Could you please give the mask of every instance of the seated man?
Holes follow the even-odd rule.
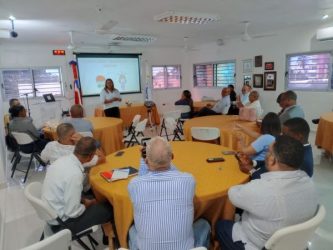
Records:
[[[9,110],[11,111],[12,119],[9,124],[9,132],[19,132],[28,134],[33,140],[34,142],[30,144],[27,144],[20,148],[27,151],[31,151],[34,149],[40,152],[43,150],[48,141],[45,140],[40,137],[42,136],[34,125],[31,118],[26,116],[26,109],[21,105],[16,105],[18,106],[14,106]]]
[[[237,222],[229,220],[221,220],[216,223],[216,233],[222,249],[262,249],[267,240],[271,237],[274,232],[284,227],[289,226],[303,222],[313,217],[317,211],[318,203],[317,197],[313,183],[304,171],[300,171],[299,168],[303,160],[304,149],[302,144],[293,138],[284,135],[276,138],[276,141],[271,146],[266,158],[267,173],[262,174],[261,179],[254,180],[246,184],[231,187],[228,192],[229,199],[234,206],[244,210],[241,221]]]
[[[68,123],[62,123],[57,126],[57,131],[58,141],[49,142],[41,153],[41,159],[45,162],[50,162],[51,164],[58,159],[63,156],[68,155],[73,153],[76,144],[78,140],[80,140],[82,136],[76,132],[72,124]],[[85,167],[88,167],[96,165],[105,161],[105,157],[101,150],[97,149],[95,154],[93,158],[90,162],[84,164]]]
[[[80,232],[92,226],[107,223],[113,220],[113,211],[112,206],[108,203],[96,203],[96,200],[81,199],[81,194],[83,190],[84,169],[82,164],[89,162],[94,157],[96,149],[95,140],[90,137],[82,137],[77,143],[75,147],[74,153],[60,158],[51,165],[47,170],[42,189],[42,199],[45,201],[56,211],[58,216],[65,222],[74,233]],[[63,229],[63,225],[59,225],[57,221],[48,221],[51,227],[55,232]]]
[[[281,123],[282,124],[289,119],[296,117],[304,118],[304,112],[302,108],[298,105],[297,104],[297,96],[295,92],[290,90],[284,92],[281,98],[281,102],[280,106],[284,108],[283,112],[279,115]]]
[[[252,89],[252,87],[248,84],[244,84],[241,90],[241,94],[238,96],[237,97],[237,103],[240,103],[244,106],[250,102],[249,100],[249,96]]]
[[[244,107],[245,108],[251,108],[255,110],[256,112],[256,116],[258,119],[261,115],[263,111],[261,107],[261,105],[259,99],[259,93],[256,91],[251,91],[251,93],[249,95],[249,102],[247,104],[243,105],[242,102],[238,102],[238,107],[240,108]]]
[[[83,107],[80,105],[76,104],[71,107],[70,112],[71,117],[68,117],[64,119],[64,122],[72,124],[77,132],[87,132],[92,134],[88,136],[92,136],[93,127],[91,122],[89,120],[83,119],[84,115]]]
[[[231,105],[230,98],[230,90],[227,88],[223,88],[221,92],[221,96],[222,96],[221,100],[219,101],[212,107],[208,105],[200,110],[197,114],[198,117],[203,116],[214,115],[227,114],[230,106]]]
[[[209,247],[210,226],[207,221],[200,219],[193,224],[194,209],[193,204],[193,200],[195,188],[195,182],[191,174],[183,173],[174,168],[171,168],[171,161],[173,156],[170,144],[164,139],[160,137],[154,137],[148,144],[146,150],[147,157],[145,161],[148,167],[148,171],[140,171],[139,176],[131,180],[128,188],[134,209],[134,224],[129,231],[129,246],[131,250],[143,249],[147,250],[160,249],[158,250],[168,249],[187,250],[199,246]]]

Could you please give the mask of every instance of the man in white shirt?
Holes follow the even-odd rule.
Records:
[[[304,151],[302,143],[291,137],[283,135],[277,137],[275,142],[271,145],[266,157],[266,165],[268,172],[261,175],[261,179],[253,180],[247,184],[235,186],[229,189],[228,194],[230,200],[233,205],[244,210],[241,221],[236,222],[229,220],[218,221],[216,225],[216,233],[222,249],[236,249],[247,250],[262,249],[267,240],[271,237],[274,232],[281,228],[296,224],[301,223],[313,217],[317,211],[318,203],[316,192],[312,181],[304,171],[299,170],[299,166],[302,164]]]
[[[228,88],[223,88],[221,92],[221,96],[222,96],[221,100],[218,101],[213,107],[209,106],[203,108],[198,112],[197,116],[203,116],[214,115],[227,114],[231,104],[230,99],[230,89]]]
[[[241,108],[243,107],[249,109],[254,109],[256,113],[256,117],[259,118],[261,115],[263,111],[261,107],[261,105],[259,99],[259,93],[256,91],[251,91],[249,95],[249,102],[247,104],[243,105],[242,102],[240,102],[238,103],[238,107]]]
[[[57,213],[57,214],[69,227],[74,233],[80,232],[92,226],[110,222],[113,218],[113,211],[112,206],[108,203],[98,203],[94,200],[90,200],[80,197],[83,190],[84,169],[82,164],[91,161],[95,154],[96,149],[95,140],[90,137],[82,137],[77,143],[75,147],[74,153],[60,158],[53,163],[47,170],[42,189],[42,199],[48,203]],[[62,230],[62,226],[56,221],[48,221],[54,231]]]
[[[57,131],[58,140],[56,141],[49,142],[41,153],[41,158],[44,162],[48,162],[52,164],[55,161],[61,157],[73,153],[77,141],[81,139],[82,135],[76,132],[72,124],[68,123],[62,123],[57,126]],[[86,167],[94,166],[105,161],[105,157],[101,150],[97,149],[95,155],[92,160],[84,165]]]

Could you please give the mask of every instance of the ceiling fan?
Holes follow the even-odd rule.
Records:
[[[11,23],[11,29],[0,29],[0,38],[16,38],[18,37],[18,33],[15,30],[14,22],[15,18],[11,18],[11,16],[9,19]]]
[[[266,34],[260,34],[250,35],[248,31],[248,30],[250,23],[249,21],[243,21],[242,24],[243,22],[245,26],[244,28],[244,32],[242,33],[241,40],[245,42],[248,41],[252,40],[253,39],[265,37],[274,36],[275,34],[268,33]]]

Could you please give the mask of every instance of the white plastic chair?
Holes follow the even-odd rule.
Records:
[[[177,125],[179,118],[180,120],[181,112],[180,110],[173,110],[175,111],[170,111],[163,114],[163,118],[161,126],[160,135],[161,137],[164,130],[165,135],[167,139],[168,140],[169,140],[168,135],[167,129],[165,125],[165,119],[169,117],[169,118],[173,118],[176,122]],[[181,132],[181,129],[177,126],[178,131]]]
[[[23,250],[66,250],[70,249],[71,245],[71,241],[72,235],[70,230],[66,229],[63,230],[45,239],[27,247],[20,249]]]
[[[191,130],[191,135],[194,140],[206,142],[213,141],[217,144],[220,144],[219,137],[220,139],[220,131],[218,128],[212,127],[192,127]]]
[[[23,152],[21,149],[21,145],[24,145],[29,144],[34,142],[34,141],[27,133],[19,132],[11,132],[11,134],[15,139],[18,145],[17,150],[15,153],[15,160],[12,167],[12,172],[11,177],[12,179],[16,170],[25,173],[25,176],[23,182],[24,184],[26,180],[29,172],[29,171],[31,167],[32,160],[34,159],[38,161],[41,161],[37,151],[33,150],[29,153]],[[28,165],[27,170],[25,170],[17,169],[17,165],[20,161],[22,156],[28,158],[30,158]]]
[[[48,237],[53,235],[53,231],[47,222],[52,220],[56,220],[60,224],[67,228],[66,224],[59,218],[55,210],[49,206],[46,202],[41,199],[42,188],[42,184],[38,182],[32,182],[25,187],[24,192],[25,196],[36,211],[39,218],[46,222],[43,233],[41,237],[41,241],[44,237]],[[90,249],[81,239],[81,237],[87,236],[94,250],[93,244],[97,245],[97,242],[92,238],[90,234],[97,231],[98,227],[99,226],[95,225],[83,231],[76,234],[72,234],[72,240],[76,240],[84,249],[88,250]]]
[[[177,123],[175,119],[171,117],[166,117],[165,120],[165,127],[167,132],[166,135],[168,140],[168,131],[171,131],[174,136],[172,140],[175,141],[173,140],[179,139],[177,140],[182,140],[182,139],[178,132],[179,132],[179,128],[177,127]]]
[[[320,205],[316,214],[314,217],[305,222],[283,228],[275,232],[266,243],[263,249],[270,250],[284,250],[288,249],[297,250],[303,250],[307,248],[307,243],[312,237],[315,231],[323,220],[325,216],[326,212],[324,206]]]
[[[124,138],[125,137],[129,136],[134,129],[135,129],[136,125],[140,122],[141,116],[142,115],[138,114],[134,116],[132,121],[128,129],[124,134]]]
[[[141,141],[144,137],[144,133],[143,133],[146,127],[148,119],[147,118],[137,123],[137,124],[133,131],[132,131],[130,135],[128,135],[124,140],[125,145],[127,142],[127,147],[128,147],[132,145],[132,147],[135,143],[140,144],[141,144]],[[140,135],[142,136],[139,136]]]

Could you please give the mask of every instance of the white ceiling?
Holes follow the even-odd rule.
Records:
[[[330,14],[330,18],[324,22],[333,21],[333,0],[94,0],[0,0],[0,30],[10,28],[9,15],[13,15],[17,18],[15,22],[16,30],[19,35],[16,39],[0,39],[0,43],[42,43],[63,46],[69,45],[69,38],[68,31],[74,31],[74,42],[79,45],[94,46],[105,46],[111,42],[109,34],[99,35],[93,32],[111,20],[117,22],[110,32],[120,34],[140,34],[156,36],[157,40],[148,46],[167,47],[179,47],[184,46],[184,37],[188,37],[189,45],[194,46],[215,41],[221,37],[225,40],[240,37],[245,28],[241,21],[250,21],[249,31],[250,35],[269,33],[277,33],[284,28],[311,25],[323,25],[321,18],[325,13]],[[216,14],[221,16],[221,22],[201,25],[167,24],[154,21],[154,16],[169,10],[177,11]]]

